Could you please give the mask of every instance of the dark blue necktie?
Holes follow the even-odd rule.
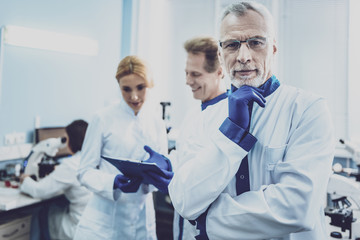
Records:
[[[248,165],[248,159],[247,154],[243,159],[237,173],[236,174],[236,189],[237,195],[239,195],[245,192],[250,190],[249,172]]]
[[[237,195],[243,194],[242,193],[250,190],[249,170],[248,165],[248,155],[246,155],[243,159],[237,172],[235,176],[236,176],[236,189]],[[249,107],[249,116],[250,121],[248,122],[251,122],[251,116],[253,103]],[[250,123],[246,130],[248,132],[250,127]]]

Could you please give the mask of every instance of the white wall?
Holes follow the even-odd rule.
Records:
[[[348,53],[347,49],[348,39],[348,1],[330,0],[298,1],[293,0],[288,1],[280,1],[279,20],[279,70],[280,80],[285,83],[307,90],[325,97],[330,108],[335,126],[336,139],[349,137],[347,129],[348,117],[348,101],[347,97],[348,91]]]
[[[349,46],[348,50],[349,54],[349,71],[348,75],[349,79],[348,90],[348,102],[349,106],[348,111],[349,111],[348,122],[349,123],[348,130],[350,139],[354,140],[360,143],[360,109],[359,105],[360,101],[360,96],[359,92],[360,86],[359,62],[360,50],[360,27],[359,29],[360,17],[359,13],[360,11],[360,1],[356,0],[350,0],[350,10],[349,14],[350,18],[349,23]]]
[[[32,135],[34,128],[35,117],[40,116],[40,127],[59,126],[66,125],[76,118],[82,118],[89,120],[93,112],[117,98],[119,93],[115,78],[116,67],[120,59],[121,31],[122,1],[118,0],[99,1],[95,0],[63,0],[59,1],[37,0],[28,1],[24,0],[0,0],[0,26],[7,25],[14,25],[86,37],[97,40],[99,45],[99,54],[95,56],[87,56],[55,52],[4,45],[3,72],[0,98],[0,147],[4,144],[4,136],[9,133],[16,132],[25,132],[27,136],[26,142],[32,142]]]

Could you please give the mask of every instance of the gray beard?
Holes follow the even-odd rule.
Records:
[[[236,88],[240,88],[241,86],[246,85],[254,87],[259,87],[263,84],[265,80],[260,77],[261,76],[256,76],[255,78],[251,80],[252,79],[236,79],[233,75],[231,78],[231,82]]]

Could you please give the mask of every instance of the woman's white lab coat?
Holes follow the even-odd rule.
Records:
[[[252,149],[248,152],[232,141],[219,131],[219,127],[228,115],[228,103],[227,99],[207,108],[196,121],[197,126],[193,127],[194,133],[191,137],[197,144],[195,148],[189,147],[186,152],[169,186],[169,193],[175,208],[183,217],[192,220],[196,219],[209,208],[206,220],[206,229],[209,239],[263,239],[314,240],[323,239],[327,237],[323,206],[325,202],[327,185],[330,174],[334,151],[334,143],[333,128],[328,108],[323,99],[288,86],[281,85],[275,92],[266,98],[266,105],[264,109],[254,103],[249,133],[256,137],[257,141]],[[242,160],[248,153],[251,190],[236,197],[235,175],[238,170]],[[194,156],[189,158],[185,155]]]
[[[125,157],[140,160],[145,160],[149,157],[143,148],[147,144],[154,150],[163,154],[167,154],[167,140],[165,124],[162,120],[160,111],[155,111],[147,101],[135,117],[133,110],[122,100],[120,102],[110,106],[95,115],[88,128],[83,145],[81,166],[78,173],[78,177],[81,183],[94,193],[85,210],[76,232],[75,239],[93,240],[97,239],[101,240],[122,239],[132,240],[156,239],[155,217],[152,194],[154,187],[142,184],[136,193],[124,193],[117,189],[113,189],[114,178],[120,172],[113,165],[100,158],[101,155],[116,158]]]
[[[77,172],[80,162],[80,151],[74,155],[68,158],[63,158],[61,164],[57,166],[49,175],[37,182],[29,177],[25,178],[20,187],[21,191],[30,195],[35,198],[47,199],[61,193],[63,193],[70,202],[68,207],[62,209],[53,207],[49,209],[49,232],[51,239],[73,239],[77,225],[91,194],[85,187],[81,186],[77,179]]]

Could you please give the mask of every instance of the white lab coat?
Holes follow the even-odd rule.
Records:
[[[85,210],[76,232],[75,239],[93,240],[97,239],[101,240],[122,239],[132,240],[156,239],[155,217],[152,194],[155,189],[152,185],[141,184],[139,190],[135,193],[123,193],[119,189],[113,190],[114,177],[120,172],[113,165],[100,158],[101,155],[116,158],[125,157],[140,160],[146,160],[149,156],[143,148],[146,144],[154,150],[163,154],[167,154],[167,140],[165,124],[162,120],[160,111],[155,111],[151,104],[145,103],[136,117],[133,111],[122,99],[120,102],[112,105],[97,113],[89,125],[85,138],[82,153],[82,160],[78,175],[80,182],[94,193]]]
[[[61,164],[59,165],[47,176],[38,181],[38,182],[29,177],[25,178],[20,187],[21,191],[35,198],[48,199],[62,192],[70,202],[68,207],[62,209],[53,207],[49,209],[49,231],[51,239],[72,239],[74,235],[77,224],[88,201],[91,194],[85,187],[81,186],[77,179],[77,172],[80,162],[80,151],[74,155],[67,158],[63,158]]]
[[[254,103],[251,120],[250,133],[258,139],[255,145],[248,153],[225,136],[218,128],[228,116],[228,103],[227,99],[209,107],[203,111],[198,120],[192,136],[197,145],[194,149],[189,147],[181,160],[182,166],[177,169],[169,186],[169,193],[175,208],[184,218],[192,220],[197,218],[210,207],[206,219],[206,229],[209,239],[271,239],[312,240],[327,239],[325,219],[323,207],[325,202],[327,185],[331,170],[335,144],[330,114],[324,99],[289,86],[281,85],[276,91],[266,98],[266,105],[264,109]],[[249,160],[250,190],[236,197],[235,175],[238,170],[242,160],[248,154]]]
[[[176,150],[171,152],[172,153],[171,158],[173,170],[176,173],[183,163],[180,161],[185,161],[194,157],[197,151],[196,150],[198,143],[194,142],[195,138],[191,136],[196,133],[196,126],[195,122],[199,119],[201,112],[202,112],[200,104],[195,104],[187,113],[184,119],[180,128],[178,139],[176,141]],[[173,226],[173,240],[179,240],[180,231],[182,231],[182,240],[193,239],[196,234],[196,230],[194,228],[187,219],[183,219],[183,225],[181,226],[179,225],[180,217],[179,213],[176,211],[174,211]],[[190,155],[186,150],[191,148],[192,150]]]

